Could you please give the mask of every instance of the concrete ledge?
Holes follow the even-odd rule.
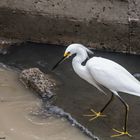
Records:
[[[112,51],[134,53],[140,54],[139,39],[140,35],[139,34],[139,16],[136,17],[136,13],[140,13],[137,9],[135,12],[135,15],[130,13],[134,12],[135,4],[126,0],[108,0],[104,1],[96,0],[90,0],[86,1],[84,0],[80,0],[77,2],[73,0],[69,0],[65,1],[57,0],[55,2],[52,0],[27,0],[29,1],[23,0],[12,0],[4,1],[6,0],[1,0],[0,4],[0,36],[9,38],[13,38],[38,42],[50,43],[67,45],[73,42],[79,42],[96,49],[103,49],[108,51]],[[137,28],[134,24],[130,31],[131,22],[130,18],[133,20],[137,19]],[[133,28],[135,31],[135,36],[132,37]]]

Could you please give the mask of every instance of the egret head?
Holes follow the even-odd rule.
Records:
[[[87,54],[88,53],[92,54],[94,53],[87,48],[81,44],[75,44],[77,43],[69,45],[65,51],[64,56],[65,57],[70,58],[68,57],[74,54],[78,54],[83,53]]]
[[[73,44],[72,44],[68,46],[64,53],[64,55],[52,69],[53,70],[62,62],[66,59],[73,55],[73,54],[77,54],[84,53],[88,58],[88,56],[87,52],[91,54],[92,54],[94,53],[81,44],[75,44],[77,43]]]

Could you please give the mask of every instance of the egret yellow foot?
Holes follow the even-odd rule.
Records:
[[[130,137],[132,137],[132,135],[131,135],[126,131],[119,131],[115,129],[113,129],[114,131],[118,133],[119,134],[115,134],[110,137],[114,138],[112,137],[117,137],[121,136],[126,135]]]
[[[90,112],[94,114],[85,115],[83,116],[92,117],[92,118],[88,120],[91,121],[99,117],[106,117],[106,115],[104,115],[100,112],[97,112],[92,109],[89,111],[92,111]]]

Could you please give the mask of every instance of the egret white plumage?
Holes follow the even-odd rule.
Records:
[[[82,65],[82,61],[83,63],[88,57],[88,53],[93,55],[93,52],[84,46],[80,44],[71,44],[66,48],[63,58],[52,68],[54,69],[64,60],[74,54],[75,54],[75,56],[72,61],[72,64],[73,68],[77,75],[78,75],[89,83],[94,86],[103,93],[104,93],[102,86],[105,87],[110,90],[112,94],[110,99],[105,105],[99,112],[97,112],[92,109],[91,110],[92,114],[85,116],[88,116],[93,117],[89,120],[93,120],[99,117],[104,116],[103,112],[108,106],[112,101],[114,99],[114,95],[118,97],[125,107],[125,111],[124,128],[121,132],[115,129],[112,129],[119,134],[112,135],[112,137],[115,137],[123,135],[127,135],[131,137],[127,130],[127,126],[128,116],[129,107],[127,103],[122,99],[118,93],[119,92],[127,93],[132,95],[139,96],[140,98],[140,82],[123,67],[115,62],[101,57],[93,57],[88,60],[85,65]]]

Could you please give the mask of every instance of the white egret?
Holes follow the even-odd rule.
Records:
[[[72,65],[74,70],[81,78],[85,80],[89,83],[94,86],[99,90],[104,93],[103,89],[102,91],[102,86],[105,87],[111,91],[112,95],[110,99],[102,109],[98,112],[97,112],[92,109],[91,110],[92,114],[85,116],[88,116],[93,117],[89,120],[94,120],[94,119],[105,115],[102,114],[114,98],[114,95],[118,97],[125,107],[125,112],[124,127],[122,131],[119,131],[115,129],[113,129],[117,134],[111,136],[114,137],[125,135],[132,136],[128,133],[127,128],[128,114],[129,108],[128,104],[119,96],[118,92],[128,93],[129,94],[137,96],[140,96],[140,82],[124,68],[120,65],[113,61],[100,57],[93,57],[87,61],[85,65],[82,65],[82,61],[83,63],[88,57],[88,53],[92,54],[94,53],[84,46],[80,44],[71,44],[66,48],[63,58],[52,68],[54,69],[64,60],[74,54],[76,55],[73,59],[72,61]]]

